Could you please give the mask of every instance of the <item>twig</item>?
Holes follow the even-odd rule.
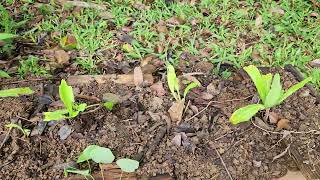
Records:
[[[62,78],[51,77],[53,78],[44,78],[32,79],[22,80],[9,82],[1,83],[0,86],[5,85],[16,84],[26,82],[35,81],[39,81],[54,80],[59,80]]]
[[[92,96],[81,94],[76,94],[75,96],[78,98],[89,100],[97,102],[101,102],[101,101],[98,97],[94,96]]]
[[[197,116],[207,109],[212,103],[223,104],[227,102],[231,102],[236,101],[244,100],[249,98],[253,96],[251,95],[249,96],[248,96],[244,98],[234,99],[228,100],[222,101],[224,102],[218,101],[211,101],[207,104],[205,108],[200,111],[185,121],[189,121]]]
[[[285,155],[288,151],[291,145],[292,144],[289,144],[284,151],[277,155],[273,158],[272,162],[275,160],[280,158]]]
[[[226,171],[228,175],[230,180],[234,180],[233,179],[228,169],[227,168],[225,163],[220,154],[215,147],[213,147],[215,150],[220,160]]]
[[[95,112],[102,108],[102,106],[100,106],[92,110],[81,113],[81,115],[83,115]],[[92,107],[93,107],[93,106],[92,105]]]

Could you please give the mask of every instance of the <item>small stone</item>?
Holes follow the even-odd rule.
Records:
[[[208,121],[208,117],[205,115],[203,115],[200,120],[200,122],[205,123],[209,122]]]
[[[69,125],[65,125],[63,126],[59,129],[58,134],[60,136],[60,140],[64,140],[68,138],[68,136],[72,133],[72,129]]]
[[[120,102],[121,102],[121,97],[119,95],[112,93],[104,93],[103,96],[103,101],[108,102],[112,102],[116,104]]]
[[[190,108],[194,114],[197,114],[199,112],[198,108],[194,105],[190,105]]]
[[[263,162],[259,161],[253,160],[253,163],[254,167],[259,167],[257,168],[261,167],[261,163]]]

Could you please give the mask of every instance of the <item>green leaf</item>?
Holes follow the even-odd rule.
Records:
[[[5,127],[10,128],[16,128],[20,130],[24,135],[28,137],[29,136],[31,131],[29,130],[31,129],[23,128],[19,125],[14,123],[10,123],[10,124],[5,125]]]
[[[169,89],[171,92],[171,93],[177,101],[181,99],[180,96],[180,91],[179,93],[180,89],[178,79],[177,79],[174,67],[169,63],[167,61],[166,65],[167,69],[167,80]]]
[[[52,112],[44,112],[44,121],[48,121],[59,120],[65,119],[67,118],[68,110],[66,109],[61,109],[63,110],[59,110]]]
[[[0,33],[0,40],[12,39],[12,38],[16,37],[16,35],[8,33]]]
[[[262,110],[266,108],[263,105],[259,104],[252,104],[247,106],[246,106],[239,109],[234,112],[231,116],[229,120],[233,125],[243,122],[249,121],[259,110]]]
[[[77,174],[84,176],[92,176],[90,175],[90,171],[89,169],[85,170],[81,170],[71,167],[67,167],[69,168],[65,168],[64,171],[64,175],[67,176],[68,176],[68,173],[72,173]]]
[[[59,92],[60,98],[63,102],[65,106],[70,114],[73,114],[73,110],[74,96],[73,91],[71,86],[68,86],[65,80],[61,80],[61,83],[59,87]]]
[[[10,75],[6,72],[2,70],[0,70],[0,78],[10,78]]]
[[[114,103],[110,101],[109,101],[107,102],[106,102],[103,104],[106,109],[110,111],[112,111],[114,106]]]
[[[192,89],[201,86],[196,82],[191,82],[184,90],[184,98],[185,98],[188,92]]]
[[[279,104],[281,103],[287,98],[295,92],[301,88],[307,83],[312,80],[312,77],[308,77],[310,78],[307,78],[304,80],[296,84],[291,87],[282,95],[280,99]]]
[[[270,84],[270,81],[268,81],[270,77],[269,76],[271,75],[267,75],[263,78],[258,68],[252,65],[248,66],[243,68],[248,74],[254,83],[256,87],[261,100],[262,100],[263,103],[265,103],[265,99],[269,90],[268,84]],[[266,79],[267,79],[267,81],[263,81]]]
[[[16,88],[4,90],[0,90],[0,97],[18,97],[20,95],[29,95],[34,93],[35,92],[28,87],[24,88]]]
[[[127,159],[120,159],[116,161],[116,164],[120,167],[122,171],[130,173],[133,172],[135,172],[136,168],[137,170],[139,166],[139,162],[135,160]]]
[[[77,116],[78,116],[79,113],[82,112],[86,109],[87,105],[86,103],[81,103],[83,104],[75,105],[73,106],[75,110],[74,110],[70,113],[69,114],[69,118],[73,118]]]
[[[94,162],[99,163],[111,163],[113,162],[115,158],[112,152],[109,148],[106,148],[95,145],[90,145],[82,152],[77,161],[77,163],[79,163],[92,159]]]
[[[269,73],[265,75],[262,75],[262,78],[265,84],[266,94],[270,93],[269,92],[272,81],[272,75],[273,74]]]
[[[270,91],[269,92],[267,96],[264,104],[266,108],[270,108],[278,104],[279,104],[280,97],[282,96],[282,86],[280,80],[280,76],[277,72],[277,74],[275,74],[273,80]]]

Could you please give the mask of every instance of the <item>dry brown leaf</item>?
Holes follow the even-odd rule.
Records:
[[[289,129],[289,120],[287,119],[280,119],[277,124],[277,128],[275,129],[279,130],[284,129]]]
[[[203,100],[211,100],[213,97],[213,95],[209,93],[205,92],[202,92],[200,96]]]
[[[167,93],[166,92],[161,81],[160,81],[156,83],[151,86],[150,89],[155,92],[157,96],[163,96]]]
[[[274,7],[276,8],[271,8],[270,11],[272,14],[283,15],[285,14],[285,11],[279,7]]]
[[[308,63],[311,65],[309,66],[320,68],[320,59],[316,59],[312,61]]]
[[[274,112],[269,112],[268,116],[269,118],[270,123],[275,124],[278,122],[279,118],[278,114]]]
[[[169,18],[166,22],[167,24],[172,26],[181,25],[185,23],[185,22],[182,18],[174,16],[174,17]]]
[[[288,171],[286,175],[280,178],[277,179],[280,180],[306,180],[306,179],[301,172],[302,171],[298,171],[292,172],[294,171]]]
[[[177,133],[171,141],[174,145],[179,146],[181,146],[182,140],[182,138],[181,133],[178,133],[178,135]]]
[[[316,12],[313,12],[309,15],[312,17],[318,17],[320,15]]]
[[[262,23],[262,16],[258,14],[256,17],[255,24],[256,27],[261,27]]]
[[[57,63],[63,65],[69,64],[70,57],[68,53],[63,50],[57,50],[54,52],[54,56]]]
[[[144,4],[143,3],[138,1],[139,2],[134,2],[133,5],[134,8],[140,10],[146,10],[150,9],[150,6],[148,6]]]
[[[134,69],[134,83],[136,87],[140,87],[142,85],[143,81],[143,75],[142,70],[140,66],[136,67]]]
[[[170,116],[171,120],[177,122],[177,125],[182,119],[182,118],[184,107],[184,101],[182,100],[178,101],[177,101],[173,103],[173,104],[168,111]]]
[[[164,21],[160,21],[156,26],[156,28],[159,34],[160,33],[166,33],[164,34],[168,33],[168,30]]]
[[[151,55],[147,55],[149,56],[145,56],[141,61],[140,64],[142,67],[148,64],[151,64],[151,60],[152,61],[154,57]]]

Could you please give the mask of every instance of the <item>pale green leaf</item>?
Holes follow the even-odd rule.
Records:
[[[84,176],[92,176],[90,175],[90,171],[89,169],[85,170],[81,170],[71,167],[67,167],[69,168],[64,169],[64,175],[67,176],[68,176],[68,173],[72,173],[77,174]]]
[[[12,39],[12,38],[16,37],[16,35],[8,33],[0,33],[0,40]]]
[[[188,92],[192,89],[201,86],[196,82],[191,82],[184,90],[184,98],[185,98]]]
[[[0,90],[0,97],[18,97],[20,95],[29,95],[34,93],[35,92],[28,87],[24,88],[16,88],[4,90]]]
[[[19,125],[14,123],[10,123],[10,124],[5,125],[5,127],[10,128],[16,128],[20,130],[25,136],[29,136],[31,131],[29,130],[31,129],[23,128]]]
[[[74,96],[73,91],[71,86],[68,86],[65,80],[61,80],[61,83],[59,87],[59,92],[60,98],[63,102],[69,113],[72,114],[73,110]]]
[[[95,145],[90,145],[82,152],[77,161],[77,163],[79,163],[92,159],[94,162],[99,163],[111,163],[113,162],[115,158],[113,154],[109,148],[106,148]]]
[[[263,105],[259,104],[252,104],[247,106],[246,106],[239,109],[234,112],[231,116],[229,120],[233,125],[243,122],[249,121],[259,110],[262,110],[266,108]]]
[[[74,107],[74,110],[70,113],[69,111],[69,118],[73,118],[77,116],[78,116],[79,113],[84,111],[86,109],[87,105],[86,103],[82,103],[82,104],[72,106]]]
[[[256,87],[261,100],[262,100],[263,103],[265,103],[265,99],[269,90],[269,88],[267,86],[269,82],[265,82],[264,79],[269,79],[269,75],[265,76],[265,78],[263,78],[258,68],[252,65],[248,66],[243,68],[248,74],[254,83]]]
[[[272,80],[272,75],[273,74],[269,73],[265,75],[262,75],[262,78],[265,84],[266,94],[268,94],[271,86]]]
[[[297,91],[310,81],[313,79],[310,77],[308,78],[307,78],[304,80],[296,84],[291,87],[282,95],[280,100],[279,103],[283,102],[283,101],[295,92]]]
[[[59,110],[52,112],[44,112],[44,121],[49,121],[60,120],[65,119],[67,118],[68,110],[66,109],[61,109],[63,110]]]
[[[179,93],[180,89],[178,79],[177,79],[174,67],[169,63],[168,62],[166,63],[167,69],[167,80],[169,89],[171,93],[174,97],[176,100],[180,100],[181,99],[180,96],[180,91]]]
[[[103,104],[105,108],[109,111],[112,111],[114,106],[114,103],[110,101],[109,101],[107,102],[106,102]]]
[[[0,70],[0,78],[10,78],[10,75],[6,72],[2,70]]]
[[[277,74],[275,74],[272,83],[271,88],[267,96],[264,104],[266,108],[270,108],[274,106],[279,104],[279,101],[282,95],[282,86],[280,80],[280,76],[277,72]]]
[[[135,172],[135,170],[139,168],[139,162],[135,160],[127,159],[120,159],[116,161],[116,163],[121,169],[123,171],[128,173]]]

